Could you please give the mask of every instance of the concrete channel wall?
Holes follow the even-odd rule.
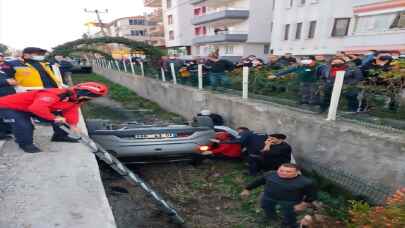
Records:
[[[0,141],[0,228],[115,228],[116,224],[103,187],[97,162],[93,153],[85,146],[79,143],[61,143],[49,142],[53,132],[51,127],[37,126],[35,132],[35,143],[44,151],[36,154],[23,153],[13,141]],[[81,129],[85,131],[85,127],[82,122]]]
[[[402,133],[388,132],[341,121],[326,121],[324,116],[304,112],[279,105],[250,99],[246,101],[236,96],[217,94],[189,87],[167,83],[152,79],[95,67],[96,72],[117,83],[127,87],[143,97],[157,103],[166,110],[179,114],[190,119],[203,108],[207,108],[213,112],[223,115],[231,127],[246,126],[256,131],[269,133],[282,132],[288,135],[288,141],[292,146],[297,160],[304,160],[345,171],[370,183],[376,183],[389,187],[405,186],[405,137]]]

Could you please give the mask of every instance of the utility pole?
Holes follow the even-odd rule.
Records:
[[[87,13],[95,13],[97,17],[97,20],[101,29],[102,34],[103,34],[106,38],[107,34],[104,29],[103,23],[101,19],[100,14],[104,13],[108,13],[108,9],[106,9],[103,11],[101,11],[97,9],[93,10],[89,10],[85,8],[84,11]]]

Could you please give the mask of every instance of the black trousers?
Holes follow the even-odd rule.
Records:
[[[16,141],[20,146],[29,145],[33,144],[33,135],[34,127],[31,120],[32,114],[27,112],[23,112],[9,109],[0,109],[0,118],[2,118],[10,120],[11,130],[15,137]],[[54,131],[54,136],[61,137],[67,136],[67,133],[63,131],[60,127],[52,122],[52,127]],[[48,122],[51,123],[50,121],[44,120],[39,118],[40,121]]]

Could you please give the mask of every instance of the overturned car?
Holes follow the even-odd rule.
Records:
[[[103,120],[88,120],[86,123],[89,135],[94,141],[125,163],[135,163],[139,164],[146,163],[153,163],[163,161],[184,161],[189,160],[197,161],[201,159],[200,153],[208,148],[210,141],[215,135],[215,131],[212,125],[208,122],[204,120],[198,122],[197,125],[146,125],[133,122],[121,124],[114,124],[109,121]]]

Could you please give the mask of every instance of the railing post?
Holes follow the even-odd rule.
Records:
[[[65,85],[63,79],[63,78],[58,65],[57,64],[53,64],[51,67],[54,73],[58,79],[59,81],[60,79],[61,84],[64,85]]]
[[[203,89],[203,66],[202,64],[198,64],[198,89],[201,90]]]
[[[119,63],[116,59],[115,62],[116,67],[117,65],[117,69],[120,73],[121,70],[120,69]]]
[[[113,69],[112,62],[112,60],[109,60],[108,63],[108,67],[111,71]]]
[[[162,81],[165,82],[166,82],[165,72],[163,68],[164,67],[161,67],[161,71]]]
[[[249,67],[245,66],[243,68],[243,72],[242,89],[242,98],[244,99],[248,99],[248,81],[249,71]]]
[[[129,55],[130,66],[131,68],[132,75],[135,75],[135,71],[132,59],[132,55]]]
[[[142,77],[144,77],[145,76],[144,69],[143,61],[140,61],[141,73]]]
[[[123,58],[122,63],[123,61],[123,67],[125,72],[127,73],[127,69],[125,60]]]
[[[170,63],[171,71],[173,80],[173,84],[177,84],[177,82],[175,70],[174,63]]]
[[[339,104],[339,101],[343,85],[345,73],[345,71],[338,71],[336,74],[335,80],[332,93],[327,120],[329,121],[334,120],[332,121],[336,120],[337,109]]]

